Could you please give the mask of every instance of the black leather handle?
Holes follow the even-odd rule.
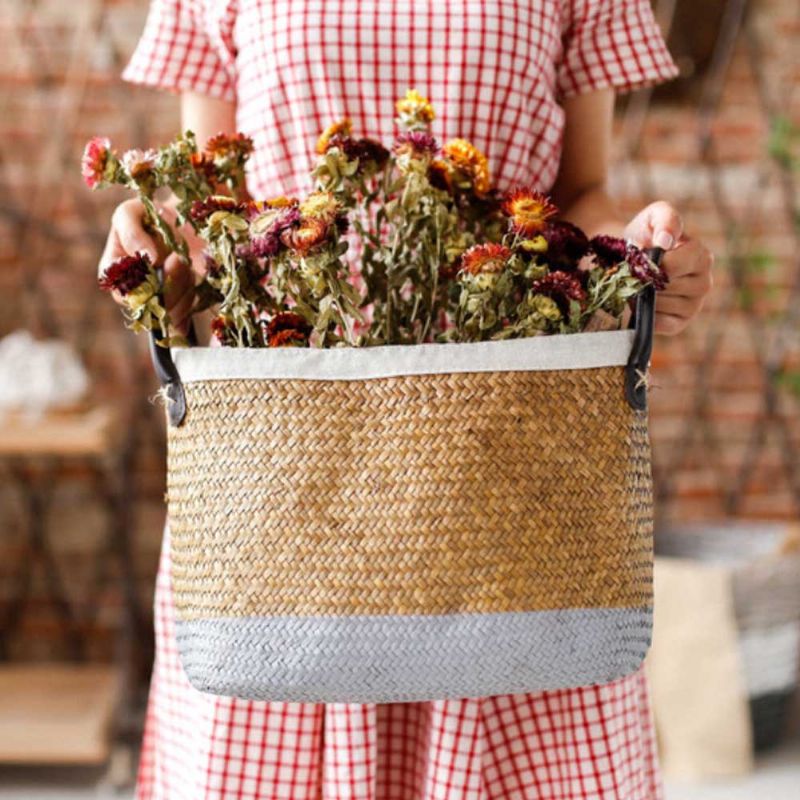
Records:
[[[635,337],[626,370],[625,392],[628,403],[634,410],[647,410],[647,390],[646,377],[652,353],[654,332],[656,293],[654,287],[651,283],[645,287],[637,297],[635,310],[631,323],[635,330]],[[656,265],[660,265],[664,252],[661,248],[653,248],[646,251],[647,254]]]
[[[182,423],[186,414],[186,401],[181,379],[173,360],[170,347],[163,343],[164,336],[161,330],[150,330],[149,349],[154,370],[167,400],[167,413],[170,424],[176,427]],[[194,327],[191,323],[187,336],[190,346],[196,346],[197,339]],[[163,282],[163,273],[160,267],[157,271],[159,282]]]
[[[186,414],[186,399],[180,376],[173,361],[170,348],[159,343],[163,340],[160,331],[151,330],[149,340],[149,346],[152,364],[157,377],[167,399],[167,413],[170,424],[176,427],[182,423]]]

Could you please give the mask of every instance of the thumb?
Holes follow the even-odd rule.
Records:
[[[649,205],[638,214],[633,219],[626,228],[625,236],[639,246],[644,248],[657,247],[667,251],[675,247],[683,235],[683,222],[680,214],[670,203],[659,201]]]

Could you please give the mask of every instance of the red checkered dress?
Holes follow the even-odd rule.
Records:
[[[558,170],[564,114],[559,99],[609,86],[621,91],[674,77],[676,71],[646,0],[154,0],[143,38],[124,74],[127,80],[163,88],[194,91],[237,102],[237,126],[257,142],[249,178],[252,195],[300,194],[310,187],[308,172],[317,135],[329,122],[348,116],[359,133],[386,141],[393,134],[394,100],[412,86],[431,99],[438,114],[432,129],[441,142],[454,137],[468,138],[488,155],[494,180],[501,189],[520,182],[549,190]],[[189,685],[175,654],[168,534],[165,539],[156,593],[157,651],[138,787],[139,800],[253,800],[257,798],[403,800],[513,800],[653,800],[661,794],[645,680],[641,672],[608,685],[540,693],[403,704],[314,704],[250,702],[201,694]]]

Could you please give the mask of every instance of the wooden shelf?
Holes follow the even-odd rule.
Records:
[[[117,667],[93,664],[14,664],[0,667],[0,762],[10,764],[99,765],[107,760],[111,749],[111,724],[122,683]]]
[[[85,457],[102,456],[111,452],[115,447],[120,426],[118,416],[112,407],[97,407],[85,411],[51,412],[39,417],[31,417],[16,413],[0,416],[0,456],[34,456]]]

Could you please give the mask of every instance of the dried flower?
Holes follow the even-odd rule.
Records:
[[[405,127],[413,129],[423,128],[430,124],[435,117],[434,109],[428,99],[423,96],[415,89],[408,89],[405,96],[396,102],[396,109],[401,122]]]
[[[156,165],[157,152],[151,149],[145,150],[137,149],[133,149],[126,152],[122,158],[122,163],[126,171],[134,181],[141,181],[145,180],[152,175]]]
[[[590,248],[594,261],[599,265],[605,268],[610,268],[616,266],[625,260],[627,255],[628,245],[624,239],[616,237],[603,235],[599,235],[591,239],[590,244]]]
[[[341,207],[333,193],[325,191],[317,191],[310,194],[299,206],[300,212],[304,218],[308,218],[320,220],[326,223],[332,223],[335,219],[339,212]]]
[[[352,123],[349,118],[345,118],[328,126],[319,138],[316,147],[316,152],[320,155],[324,155],[332,145],[333,139],[348,138],[352,135]]]
[[[254,151],[254,143],[251,138],[241,133],[229,134],[220,133],[210,138],[205,145],[205,153],[216,163],[230,160],[243,162]]]
[[[454,139],[445,144],[443,151],[444,156],[451,162],[454,167],[468,178],[476,194],[480,196],[488,192],[491,187],[488,160],[486,156],[469,141],[462,139]]]
[[[251,242],[242,249],[242,255],[251,255],[258,258],[269,258],[277,255],[281,248],[282,242],[282,233],[300,224],[301,216],[300,212],[295,204],[268,206],[259,214],[251,218],[250,224]]]
[[[416,158],[429,158],[435,156],[439,151],[439,146],[435,138],[429,133],[425,131],[408,131],[400,134],[396,137],[393,150],[396,155],[407,155]]]
[[[444,161],[440,159],[435,159],[430,164],[428,168],[428,179],[432,186],[443,191],[450,193],[454,190],[450,166]]]
[[[211,320],[210,327],[212,336],[223,346],[235,346],[237,341],[235,324],[233,318],[226,314],[219,314]]]
[[[116,291],[125,296],[137,289],[152,275],[152,264],[148,256],[142,252],[131,256],[125,256],[111,263],[104,271],[98,281],[100,288],[106,291]]]
[[[89,140],[85,147],[81,162],[81,167],[83,180],[90,189],[94,189],[101,185],[107,178],[106,171],[111,153],[111,143],[108,138],[96,137]]]
[[[196,171],[203,176],[207,183],[214,184],[217,178],[217,170],[212,158],[207,154],[203,152],[195,152],[190,155],[190,164]]]
[[[558,220],[548,223],[543,233],[545,239],[547,243],[547,263],[554,269],[572,270],[577,268],[580,261],[589,252],[589,240],[581,229],[569,222]]]
[[[301,255],[307,254],[327,241],[331,225],[322,219],[312,217],[302,218],[298,226],[284,230],[280,236],[281,242],[295,252]]]
[[[579,278],[575,275],[558,270],[550,273],[539,279],[532,282],[530,289],[530,295],[543,295],[555,301],[564,317],[569,317],[571,302],[576,301],[582,304],[586,298],[586,292]]]
[[[657,290],[663,290],[668,282],[668,277],[665,271],[655,264],[643,250],[621,238],[609,236],[596,236],[590,242],[590,248],[594,259],[597,264],[607,270],[618,267],[623,263],[627,263],[632,276],[644,284],[652,283]]]
[[[245,210],[242,205],[232,198],[222,195],[213,195],[202,201],[196,201],[191,205],[190,215],[193,220],[198,223],[203,223],[213,214],[217,212],[225,212],[231,214],[238,214]]]
[[[506,196],[502,204],[502,210],[510,218],[513,229],[520,234],[529,237],[542,232],[545,228],[548,221],[559,212],[556,206],[552,204],[547,196],[533,189],[525,188],[517,188]]]
[[[467,250],[461,257],[461,271],[473,275],[478,275],[484,273],[498,273],[504,270],[513,251],[504,245],[492,243],[475,245]]]
[[[657,291],[661,291],[665,289],[669,281],[667,273],[659,266],[655,264],[645,252],[636,246],[629,243],[626,253],[625,260],[629,267],[632,276],[645,284],[652,284]]]
[[[276,314],[269,322],[266,327],[266,339],[269,347],[302,346],[307,345],[311,327],[303,317],[296,313],[288,311]]]

